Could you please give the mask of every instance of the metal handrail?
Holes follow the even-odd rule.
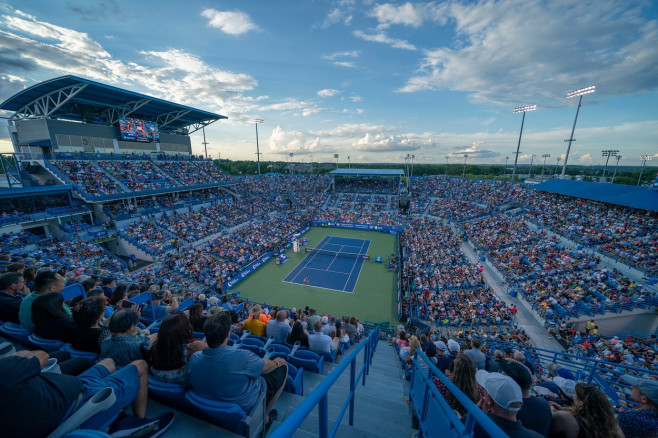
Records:
[[[416,406],[418,400],[413,404],[419,414],[419,431],[425,431],[429,429],[425,425],[425,414],[428,410],[429,398],[430,393],[439,404],[440,410],[444,412],[444,417],[450,424],[450,428],[465,437],[472,437],[475,424],[479,424],[489,434],[490,438],[508,438],[507,434],[490,418],[469,398],[429,360],[423,352],[417,349],[413,363],[412,390],[412,399],[415,392],[415,385],[421,384],[426,386],[427,390],[421,402],[422,406]],[[460,420],[439,391],[433,381],[433,377],[437,377],[449,391],[456,400],[463,406],[467,413],[464,424]],[[435,431],[435,436],[445,436],[445,431]],[[428,371],[424,371],[426,366]],[[436,417],[431,420],[436,421]]]
[[[362,385],[365,385],[366,378],[379,337],[379,330],[377,327],[368,337],[366,341],[362,343],[348,356],[339,364],[337,368],[322,381],[318,386],[286,419],[276,430],[269,435],[270,438],[278,438],[291,437],[317,404],[319,416],[319,438],[326,438],[334,437],[348,408],[349,408],[349,425],[354,426],[354,411],[355,391],[358,381],[362,379]],[[328,392],[349,364],[350,368],[350,391],[331,432],[328,431]],[[356,363],[357,355],[364,349],[364,360],[358,375],[356,373]]]

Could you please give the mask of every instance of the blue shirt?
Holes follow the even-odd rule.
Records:
[[[626,438],[637,438],[658,437],[658,411],[650,409],[637,409],[633,410],[630,410],[619,413],[617,420],[620,427]]]
[[[220,401],[238,404],[245,412],[249,412],[256,402],[260,393],[267,390],[265,381],[261,376],[264,366],[264,360],[248,350],[236,349],[226,346],[215,348],[207,348],[202,351],[194,353],[189,359],[188,368],[189,381],[194,391],[203,396]]]
[[[285,342],[289,333],[290,333],[292,329],[291,325],[284,322],[280,322],[274,319],[272,319],[267,323],[266,330],[267,337],[273,336],[276,341]]]

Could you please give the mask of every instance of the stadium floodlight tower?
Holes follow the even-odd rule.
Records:
[[[465,171],[466,163],[468,156],[468,154],[464,154],[464,163],[462,177],[463,179],[465,176]]]
[[[646,161],[650,161],[654,158],[653,157],[652,155],[641,155],[641,157],[640,157],[642,161],[641,171],[639,176],[637,186],[640,186],[641,182],[641,180],[644,168],[646,165]]]
[[[348,158],[348,169],[351,169],[351,156],[346,157]]]
[[[544,171],[546,160],[546,159],[551,157],[551,154],[542,154],[543,161],[542,170],[542,182],[544,179]]]
[[[611,156],[615,156],[616,157],[619,152],[618,150],[604,150],[603,149],[602,154],[603,157],[607,157],[606,160],[602,177],[600,182],[605,182],[605,177],[609,160]]]
[[[339,165],[338,163],[339,155],[340,154],[334,154],[334,158],[336,159],[336,169],[338,169]]]
[[[583,95],[590,94],[595,92],[595,86],[593,85],[587,87],[569,92],[566,97],[569,98],[579,97],[579,101],[576,114],[573,125],[569,141],[568,142],[568,146],[563,166],[561,175],[561,179],[565,178],[566,171],[571,145],[574,140],[573,137],[578,116],[582,101]]]
[[[203,138],[203,142],[205,154],[205,159],[208,159],[208,155],[207,148],[208,143],[206,141],[205,131],[205,127],[202,128]]]
[[[613,185],[616,175],[619,163],[622,157],[621,155],[617,155],[616,158],[616,163],[615,168],[611,182]]]
[[[531,156],[530,170],[529,174],[529,178],[532,179],[532,172],[534,159],[536,156],[537,155],[533,154]]]
[[[504,176],[506,179],[506,174],[509,158],[509,156],[506,156],[506,162],[504,172]]]
[[[522,112],[523,114],[519,137],[518,141],[517,148],[515,155],[515,159],[512,177],[512,181],[514,181],[516,173],[520,146],[523,129],[526,112],[536,110],[536,105],[527,105],[529,106],[518,107],[513,110],[514,114]]]
[[[450,157],[449,156],[445,156],[446,160],[445,176],[447,176],[448,166],[448,161]]]
[[[264,119],[256,118],[250,120],[250,122],[255,124],[256,137],[257,149],[256,156],[257,154],[257,166],[259,178],[261,175],[260,158],[261,154],[259,150],[258,129],[258,125],[264,123]]]

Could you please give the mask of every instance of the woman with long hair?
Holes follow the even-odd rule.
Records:
[[[58,340],[65,342],[71,342],[73,331],[73,320],[65,310],[63,297],[60,293],[50,292],[38,297],[32,304],[32,313],[31,317],[34,326],[33,330],[34,334],[44,338]]]
[[[466,355],[461,352],[450,364],[448,378],[470,399],[477,404],[481,397],[484,397],[485,393],[484,389],[475,381],[476,367],[474,361]],[[456,411],[462,416],[466,415],[466,410],[456,399],[438,377],[434,377],[434,384],[441,393],[452,409]]]
[[[194,332],[198,332],[202,333],[204,332],[203,327],[205,322],[207,318],[203,315],[204,307],[202,303],[196,303],[189,307],[188,311],[189,313],[189,321],[193,328]]]
[[[183,385],[187,385],[187,363],[190,356],[194,353],[208,347],[207,343],[195,339],[193,335],[193,328],[185,314],[178,312],[164,319],[158,332],[158,337],[151,347],[149,360],[150,366],[150,374],[158,380]]]
[[[127,286],[123,283],[119,283],[116,287],[112,293],[108,305],[115,310],[118,308],[127,297]]]
[[[301,346],[305,347],[309,347],[308,338],[308,332],[304,328],[301,321],[296,321],[293,326],[291,332],[287,337],[286,342],[293,345],[299,340]]]
[[[574,392],[574,406],[567,408],[562,408],[556,403],[550,402],[551,406],[556,409],[553,413],[549,436],[558,436],[568,438],[623,438],[623,434],[617,423],[612,405],[603,391],[595,385],[581,383],[577,383]]]
[[[78,350],[92,352],[100,354],[100,346],[102,341],[106,338],[112,336],[109,328],[100,324],[103,318],[106,307],[106,299],[102,296],[96,296],[87,298],[79,302],[73,310],[73,317],[74,329],[71,342],[74,348]]]

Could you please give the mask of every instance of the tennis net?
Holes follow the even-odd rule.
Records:
[[[321,249],[305,247],[305,253],[311,253],[315,255],[324,255],[334,257],[341,257],[357,259],[370,260],[370,256],[366,254],[355,253],[343,252],[339,252]]]

